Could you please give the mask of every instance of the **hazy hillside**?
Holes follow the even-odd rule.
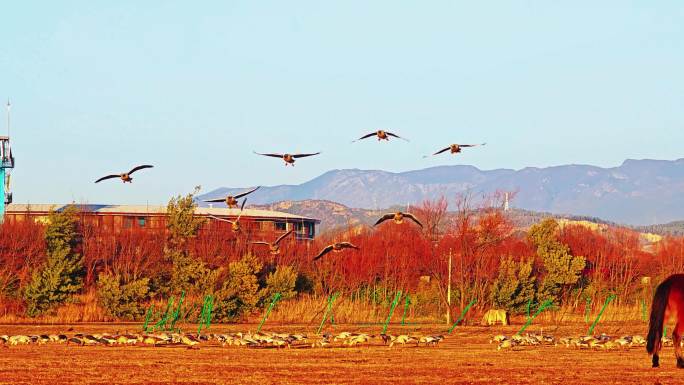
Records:
[[[444,166],[399,173],[371,170],[333,170],[300,185],[265,186],[250,196],[250,203],[267,204],[281,201],[322,200],[340,203],[348,207],[375,209],[400,204],[413,203],[444,196],[450,199],[459,193],[470,191],[476,196],[498,190],[519,191],[512,206],[520,209],[561,214],[597,217],[610,221],[634,225],[649,225],[674,221],[684,218],[684,158],[675,161],[652,160],[626,160],[620,167],[606,168],[584,165],[572,165],[542,168],[531,167],[520,170],[501,169],[484,171],[467,165]],[[219,188],[198,198],[216,197],[245,190],[242,188]]]
[[[307,200],[303,201],[283,201],[265,205],[248,205],[249,207],[279,211],[316,218],[322,220],[318,228],[319,233],[335,228],[362,225],[372,225],[384,212],[392,212],[396,207],[384,210],[372,210],[351,208],[335,202],[315,200]],[[536,212],[526,210],[512,209],[506,213],[512,220],[516,227],[526,228],[548,217],[560,218],[577,221],[584,220],[596,223],[616,225],[598,218],[580,216],[562,215],[555,215],[550,213]],[[447,220],[455,214],[448,213]]]

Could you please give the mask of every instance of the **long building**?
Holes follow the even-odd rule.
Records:
[[[83,224],[97,227],[102,230],[115,232],[133,228],[150,229],[165,229],[167,219],[166,206],[152,205],[115,205],[93,204],[75,204]],[[242,229],[256,237],[282,233],[294,228],[297,240],[312,240],[316,234],[316,226],[320,220],[287,213],[267,210],[245,209],[240,219]],[[29,220],[42,222],[46,222],[50,211],[62,211],[67,205],[62,204],[11,204],[6,207],[5,222],[10,223]],[[222,227],[227,229],[229,224],[219,221],[211,220],[211,216],[226,219],[235,220],[240,214],[240,209],[197,207],[194,215],[210,219],[208,223],[214,222],[217,228],[223,224],[228,225]]]

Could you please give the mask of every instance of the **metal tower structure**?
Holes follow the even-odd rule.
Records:
[[[7,136],[0,136],[0,199],[2,199],[2,203],[0,205],[0,221],[1,223],[4,219],[5,206],[12,202],[12,194],[10,191],[10,173],[13,168],[15,163],[10,144],[10,111],[11,105],[8,99],[6,106],[7,110]]]

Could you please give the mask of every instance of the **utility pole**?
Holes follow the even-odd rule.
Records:
[[[452,253],[450,248],[449,252],[448,267],[448,272],[447,295],[447,304],[448,304],[446,316],[446,320],[447,324],[451,324],[451,284],[452,262]]]

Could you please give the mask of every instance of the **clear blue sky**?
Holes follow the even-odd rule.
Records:
[[[12,177],[15,202],[165,203],[171,195],[188,192],[199,183],[205,192],[216,188],[303,182],[331,169],[356,168],[402,171],[444,164],[471,164],[483,169],[546,166],[572,163],[617,166],[626,158],[674,159],[684,157],[684,4],[680,1],[636,2],[625,1],[505,2],[304,1],[180,2],[10,1],[0,5],[0,97],[12,99],[12,137],[17,166]],[[323,151],[321,157],[300,160],[294,168],[285,168],[280,160],[255,156],[251,152]],[[97,177],[142,163],[154,163],[155,169],[141,171],[130,186],[114,180],[93,185]],[[427,160],[420,157],[450,142],[489,142],[458,157],[443,156]],[[412,140],[378,144],[374,139],[351,145],[350,140],[376,128],[387,128]]]

